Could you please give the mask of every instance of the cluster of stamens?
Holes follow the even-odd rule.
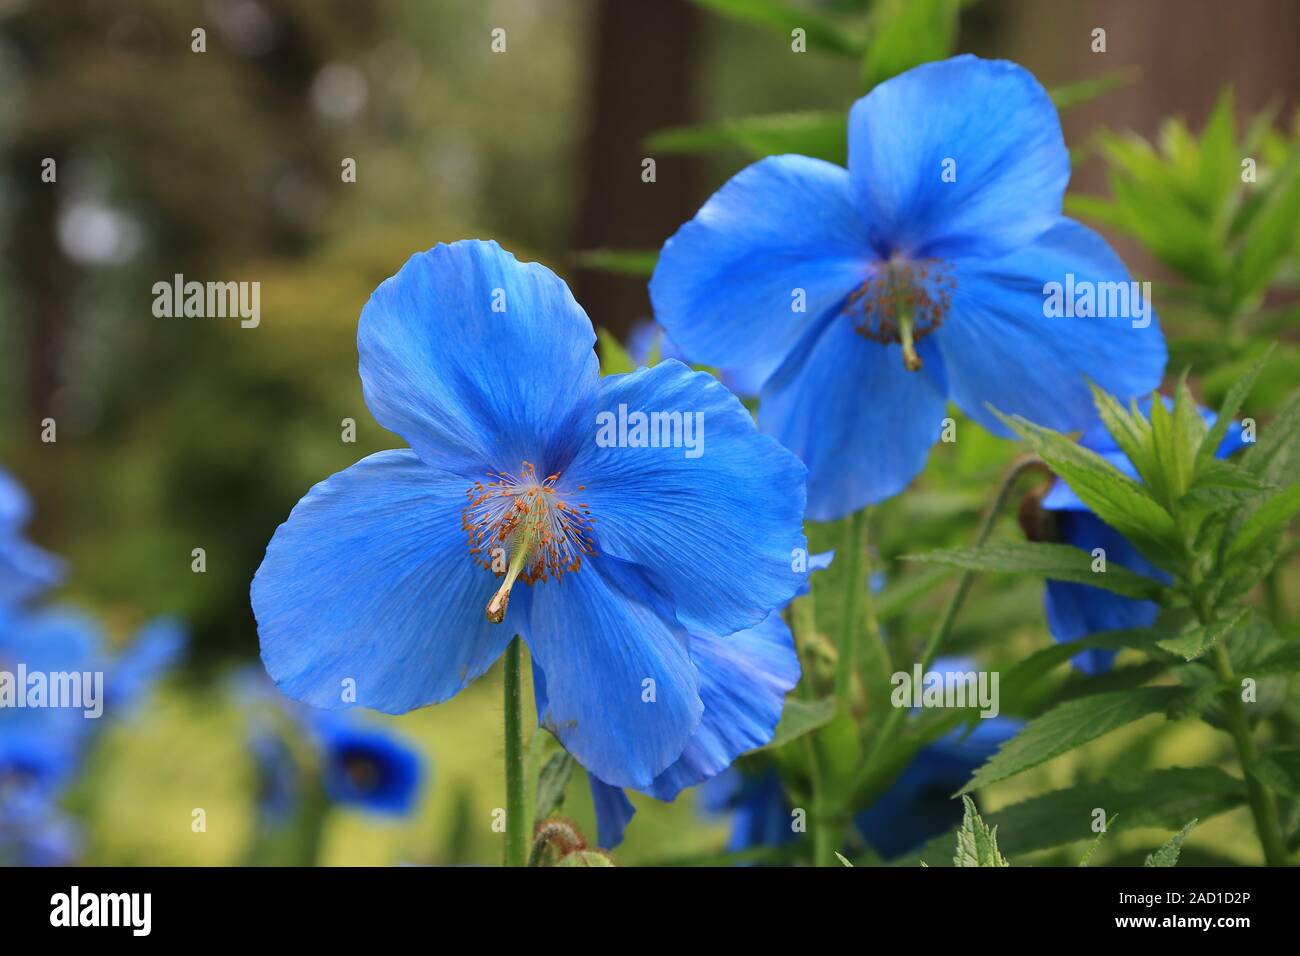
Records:
[[[895,258],[883,264],[874,275],[849,294],[842,311],[857,318],[854,330],[870,340],[882,343],[897,343],[902,346],[905,366],[912,372],[921,368],[921,361],[915,350],[915,343],[938,328],[947,316],[956,282],[942,261],[933,259],[914,261]]]
[[[461,515],[472,558],[484,568],[507,578],[488,609],[488,618],[495,621],[503,617],[510,588],[518,577],[531,584],[580,570],[583,555],[594,555],[593,522],[587,503],[568,504],[556,491],[557,473],[539,481],[535,467],[525,460],[518,476],[503,472],[490,475],[487,482],[475,482],[467,491],[468,503]]]

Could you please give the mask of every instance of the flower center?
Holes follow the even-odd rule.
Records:
[[[896,342],[902,346],[904,365],[910,371],[918,371],[923,365],[914,345],[942,324],[947,315],[956,283],[946,263],[936,259],[914,261],[895,257],[882,264],[880,269],[849,295],[842,312],[855,318],[855,330],[869,340],[884,343]]]
[[[533,464],[523,461],[519,476],[503,472],[488,476],[489,482],[477,482],[466,491],[469,502],[462,514],[462,523],[473,559],[485,568],[506,578],[487,606],[487,618],[497,624],[504,618],[511,588],[519,577],[529,584],[580,570],[582,556],[595,554],[590,513],[586,503],[569,504],[556,490],[558,473],[539,481]]]

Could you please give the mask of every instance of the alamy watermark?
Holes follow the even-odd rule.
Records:
[[[642,448],[683,448],[685,457],[689,459],[699,458],[704,453],[704,412],[628,411],[627,405],[620,403],[616,412],[607,410],[597,413],[595,420],[598,427],[596,442],[599,447]]]
[[[1066,273],[1064,282],[1049,281],[1043,285],[1043,315],[1048,318],[1074,317],[1131,318],[1132,328],[1145,328],[1150,325],[1152,316],[1152,299],[1151,282],[1077,280],[1073,273]]]
[[[980,708],[980,718],[993,718],[999,715],[999,673],[995,671],[957,671],[953,670],[923,672],[922,664],[916,663],[911,673],[904,671],[895,672],[890,679],[892,684],[891,703],[897,708]]]
[[[85,718],[98,719],[103,714],[103,699],[104,671],[54,671],[50,672],[28,671],[25,664],[19,663],[14,671],[0,669],[0,709],[48,708],[81,709]]]
[[[186,281],[182,274],[176,273],[171,282],[161,281],[154,283],[152,290],[154,297],[152,312],[155,317],[164,318],[188,317],[201,318],[228,318],[239,317],[241,328],[256,328],[260,323],[260,281],[235,281],[217,282]]]

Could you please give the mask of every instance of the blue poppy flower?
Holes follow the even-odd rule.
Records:
[[[154,685],[174,666],[184,650],[187,638],[186,628],[179,620],[166,616],[153,619],[146,623],[133,640],[115,659],[106,686],[107,706],[117,718],[132,714]]]
[[[0,468],[0,606],[12,606],[29,599],[58,584],[63,578],[63,565],[61,561],[26,540],[21,530],[30,518],[30,501],[24,489],[11,475]]]
[[[1066,642],[1104,631],[1152,627],[1160,610],[1154,602],[1124,597],[1094,586],[1048,579],[1045,586],[1044,603],[1049,630],[1057,641]],[[1095,515],[1062,478],[1057,480],[1041,501],[1041,507],[1056,514],[1056,529],[1062,541],[1091,553],[1098,548],[1103,549],[1107,560],[1136,573],[1167,583],[1170,579],[1125,538]],[[1079,444],[1094,451],[1126,475],[1140,481],[1137,470],[1103,426],[1097,422],[1082,433]],[[1077,654],[1071,661],[1076,669],[1089,675],[1108,672],[1118,652],[1094,647]],[[1231,422],[1215,454],[1224,459],[1243,447],[1242,427],[1236,422]],[[1217,415],[1208,409],[1199,410],[1208,427],[1212,427]],[[1142,413],[1150,417],[1151,398],[1138,402]],[[1171,408],[1172,400],[1162,396],[1162,401]]]
[[[741,754],[770,742],[780,718],[786,695],[799,683],[800,667],[793,636],[779,612],[774,612],[758,626],[721,637],[690,634],[690,655],[700,674],[704,716],[681,756],[641,792],[669,803],[685,789],[708,781],[724,773]],[[605,783],[589,771],[589,784],[596,813],[598,846],[609,850],[620,844],[636,809],[621,788]],[[834,550],[810,556],[798,594],[808,593],[812,572],[831,566]],[[534,669],[534,690],[540,712],[545,696],[545,676]]]
[[[407,744],[382,729],[362,725],[347,716],[325,711],[313,715],[312,723],[322,761],[322,781],[327,795],[333,802],[377,813],[396,816],[408,814],[414,807],[420,791],[423,770],[420,755]]]
[[[5,781],[0,770],[0,866],[47,867],[74,865],[81,849],[81,837],[78,827],[47,796],[29,790],[15,789]]]
[[[274,535],[250,589],[265,667],[286,695],[332,710],[352,702],[393,714],[448,699],[489,668],[516,633],[526,642],[547,690],[541,720],[582,764],[612,785],[646,787],[680,757],[702,721],[701,675],[688,650],[688,633],[726,634],[758,624],[790,598],[799,583],[790,556],[803,546],[804,466],[757,430],[744,406],[716,380],[672,360],[626,375],[599,377],[592,326],[561,280],[540,264],[521,264],[493,242],[463,241],[418,254],[376,290],[362,312],[358,334],[361,377],[368,406],[381,425],[406,437],[412,448],[375,454],[312,488]],[[708,441],[693,458],[683,447],[632,447],[647,435],[609,431],[610,419],[657,413],[702,416]]]
[[[1130,279],[1124,266],[1098,233],[1060,215],[1070,167],[1058,117],[1047,93],[1031,74],[1015,64],[962,56],[921,66],[880,84],[852,107],[848,121],[849,168],[794,154],[766,158],[740,172],[664,245],[650,287],[656,318],[692,360],[722,367],[747,367],[763,380],[758,424],[801,457],[808,468],[808,518],[830,521],[901,491],[919,473],[940,433],[948,399],[990,431],[1010,435],[987,405],[1068,432],[1096,420],[1087,379],[1124,398],[1156,388],[1167,360],[1163,336],[1149,311],[1143,318],[1047,317],[1048,282],[1081,290]]]

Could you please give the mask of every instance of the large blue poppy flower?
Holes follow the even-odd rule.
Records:
[[[881,84],[854,105],[848,119],[849,168],[798,155],[771,156],[743,170],[720,189],[663,247],[650,287],[656,318],[692,360],[721,367],[747,366],[763,378],[759,426],[798,454],[808,467],[808,518],[830,521],[899,492],[920,472],[939,433],[949,397],[970,417],[1001,436],[1010,434],[987,406],[1061,430],[1078,430],[1096,418],[1086,378],[1125,398],[1157,387],[1167,355],[1157,323],[1138,329],[1133,318],[1045,317],[1046,283],[1128,282],[1127,270],[1099,234],[1060,215],[1070,166],[1057,115],[1046,92],[1031,74],[1015,64],[963,56],[921,66]]]
[[[1154,602],[1124,597],[1094,586],[1047,579],[1043,601],[1049,629],[1056,641],[1065,642],[1099,632],[1150,627],[1155,623],[1159,608]],[[1107,560],[1137,573],[1167,583],[1170,579],[1125,538],[1095,515],[1062,478],[1057,480],[1042,500],[1041,507],[1056,514],[1057,531],[1062,541],[1089,552],[1102,548]],[[1104,427],[1097,422],[1082,433],[1079,444],[1093,450],[1126,475],[1140,481],[1137,470]],[[1089,675],[1109,671],[1117,652],[1099,647],[1080,652],[1071,660],[1075,668]],[[1241,424],[1231,422],[1215,454],[1224,459],[1244,446]],[[1217,416],[1211,410],[1201,409],[1202,418],[1211,428]],[[1138,404],[1142,412],[1149,417],[1152,399],[1148,398]],[[1173,406],[1170,399],[1161,397],[1167,406]]]
[[[7,472],[0,470],[0,606],[12,606],[26,600],[59,583],[63,575],[63,566],[61,561],[26,540],[21,531],[30,517],[30,500],[21,485]]]
[[[792,454],[758,433],[742,404],[715,379],[672,360],[630,374],[600,378],[591,323],[558,277],[539,264],[521,264],[493,242],[464,241],[417,254],[376,290],[360,316],[358,344],[365,399],[379,423],[408,439],[411,449],[374,454],[313,488],[273,536],[250,590],[266,669],[287,695],[326,709],[358,704],[394,714],[447,699],[489,668],[515,633],[524,637],[544,687],[542,721],[583,765],[614,786],[647,787],[683,754],[706,708],[687,633],[726,634],[757,625],[792,596],[802,576],[792,569],[792,552],[803,547],[804,468]],[[636,447],[630,431],[612,444],[599,439],[608,416],[657,413],[702,415],[706,441],[697,457],[681,447]]]

